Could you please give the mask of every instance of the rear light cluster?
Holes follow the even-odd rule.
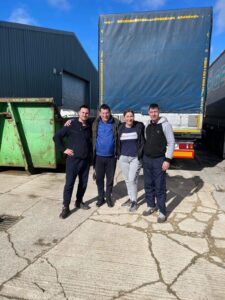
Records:
[[[178,149],[187,150],[193,150],[194,148],[194,144],[192,143],[179,143],[178,145]]]
[[[192,142],[188,142],[180,141],[182,142],[177,142],[175,143],[175,147],[173,155],[174,158],[183,158],[188,159],[186,158],[193,159],[194,159],[194,143]]]

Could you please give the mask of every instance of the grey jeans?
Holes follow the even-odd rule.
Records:
[[[136,202],[137,202],[137,193],[138,177],[142,164],[140,160],[139,161],[137,157],[124,156],[122,154],[119,159],[119,163],[124,177],[127,189],[128,195],[131,201]]]

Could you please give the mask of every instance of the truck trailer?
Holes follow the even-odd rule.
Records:
[[[194,142],[202,136],[202,130],[203,114],[205,102],[208,67],[209,63],[212,22],[212,8],[195,8],[187,9],[120,14],[101,15],[99,19],[99,84],[100,104],[105,103],[110,106],[113,114],[122,119],[122,112],[128,108],[135,112],[135,119],[144,122],[149,119],[148,108],[150,103],[158,103],[162,115],[166,117],[173,127],[176,139],[176,144],[174,154],[174,158],[194,158]]]
[[[204,137],[207,144],[211,150],[221,157],[225,159],[225,49],[214,61],[209,68],[208,80],[207,91],[206,110],[204,122]]]

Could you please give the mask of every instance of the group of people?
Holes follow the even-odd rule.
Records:
[[[78,115],[78,119],[73,119],[66,122],[64,127],[57,132],[53,138],[59,150],[63,151],[67,155],[66,162],[66,182],[64,187],[63,200],[63,207],[59,217],[65,219],[70,213],[70,203],[76,178],[78,177],[79,181],[76,196],[75,207],[79,209],[90,209],[89,205],[83,202],[83,197],[87,187],[89,170],[92,163],[98,191],[98,198],[96,204],[99,208],[106,202],[109,207],[114,207],[112,196],[113,185],[116,166],[118,160],[126,184],[128,197],[127,201],[121,205],[127,207],[131,213],[137,210],[138,178],[142,166],[144,173],[144,178],[145,198],[147,203],[147,207],[143,214],[145,217],[151,214],[158,208],[159,211],[158,220],[159,224],[166,220],[166,172],[169,168],[173,153],[175,141],[172,127],[165,117],[160,117],[160,112],[157,104],[151,104],[148,111],[150,118],[146,125],[140,122],[134,120],[134,112],[131,110],[124,111],[124,122],[122,123],[116,118],[112,116],[110,108],[107,104],[101,104],[99,111],[99,115],[92,124],[89,120],[89,108],[85,105],[81,105]],[[65,147],[64,141],[64,137],[67,137],[67,142]]]

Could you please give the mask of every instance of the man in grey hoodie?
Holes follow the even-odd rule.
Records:
[[[147,123],[145,127],[145,134],[146,142],[144,148],[143,164],[144,172],[145,192],[147,204],[147,209],[143,213],[144,216],[147,216],[153,213],[156,209],[156,200],[159,211],[158,222],[161,223],[166,220],[166,171],[169,169],[171,160],[173,156],[175,141],[173,132],[172,127],[166,118],[159,116],[159,108],[157,104],[151,104],[149,107],[149,113],[150,119]]]

